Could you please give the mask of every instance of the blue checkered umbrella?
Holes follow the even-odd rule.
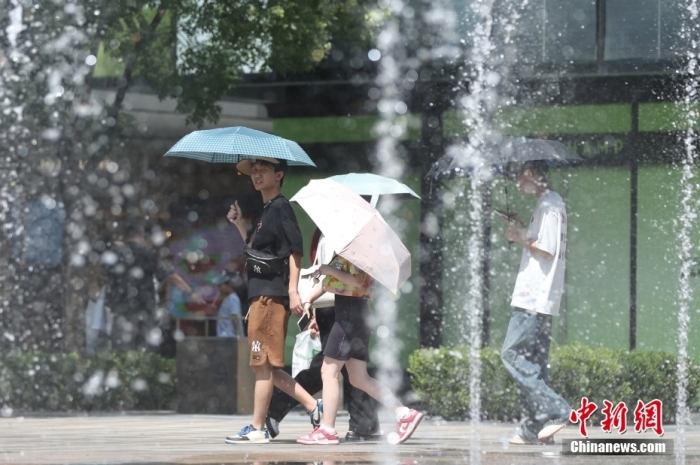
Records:
[[[273,135],[241,126],[234,127],[195,131],[184,137],[173,146],[165,155],[181,157],[214,163],[237,163],[245,158],[266,157],[276,158],[287,161],[288,165],[297,165],[316,166],[303,149],[295,142]]]

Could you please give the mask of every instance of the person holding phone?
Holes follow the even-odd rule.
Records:
[[[226,437],[225,442],[230,444],[247,443],[269,443],[270,435],[264,421],[275,386],[296,399],[305,407],[313,425],[320,424],[322,406],[287,373],[283,371],[285,342],[290,311],[298,317],[304,313],[297,289],[303,245],[302,235],[293,210],[288,201],[281,193],[281,188],[287,169],[287,161],[264,157],[243,160],[235,166],[243,174],[251,176],[254,188],[261,193],[264,205],[262,214],[253,223],[253,227],[249,230],[237,201],[231,207],[227,217],[235,226],[246,244],[246,268],[248,276],[248,339],[250,343],[250,364],[256,376],[252,424],[244,426],[237,434]]]
[[[546,176],[549,167],[542,161],[531,161],[509,167],[510,179],[514,181],[521,192],[539,199],[527,227],[516,214],[507,215],[508,224],[505,235],[508,240],[522,245],[523,249],[520,266],[511,300],[513,310],[501,352],[501,358],[506,368],[515,381],[521,393],[521,404],[524,414],[519,433],[508,441],[516,446],[551,442],[554,435],[566,426],[571,409],[566,400],[552,390],[548,384],[552,318],[558,314],[564,287],[565,258],[567,231],[567,215],[564,202],[560,195],[554,191]]]

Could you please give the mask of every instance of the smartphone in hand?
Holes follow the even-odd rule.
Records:
[[[306,330],[310,322],[310,318],[308,314],[304,313],[297,321],[297,325],[299,329],[299,331],[303,331]]]
[[[494,209],[493,211],[502,218],[507,221],[512,222],[516,222],[516,215],[518,214],[506,212],[502,210]]]

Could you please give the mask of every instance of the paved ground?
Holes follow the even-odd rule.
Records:
[[[411,440],[400,446],[391,446],[386,443],[342,443],[337,446],[303,446],[295,443],[295,439],[309,431],[308,416],[294,412],[282,423],[281,435],[269,445],[228,445],[223,442],[224,436],[235,432],[251,419],[247,416],[179,415],[165,412],[160,414],[98,415],[84,416],[16,417],[0,419],[0,462],[16,464],[238,464],[275,464],[322,463],[326,465],[347,463],[430,464],[470,463],[470,424],[461,422],[448,422],[425,419]],[[580,439],[577,427],[570,426],[557,436],[557,445],[508,447],[507,440],[515,430],[515,424],[487,423],[480,426],[480,453],[474,463],[493,464],[674,464],[678,463],[673,455],[649,457],[631,456],[612,456],[576,457],[561,454],[561,439]],[[700,464],[700,426],[692,426],[687,429],[685,464]],[[654,434],[627,433],[623,436],[602,433],[599,427],[588,429],[591,438],[657,438]],[[393,426],[391,416],[382,415],[382,424],[387,431]],[[666,426],[665,439],[676,439],[674,426]],[[339,431],[344,434],[347,423],[346,414],[338,419]]]

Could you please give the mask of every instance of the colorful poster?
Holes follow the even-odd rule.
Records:
[[[203,297],[207,304],[198,304],[187,301],[187,296],[177,288],[171,287],[169,295],[169,310],[173,317],[180,318],[190,317],[194,314],[212,314],[212,306],[219,294],[217,286],[212,284],[212,279],[226,271],[232,272],[236,271],[243,272],[243,257],[244,243],[235,227],[226,223],[219,223],[202,226],[194,229],[180,239],[174,240],[169,248],[176,272],[199,294]]]

